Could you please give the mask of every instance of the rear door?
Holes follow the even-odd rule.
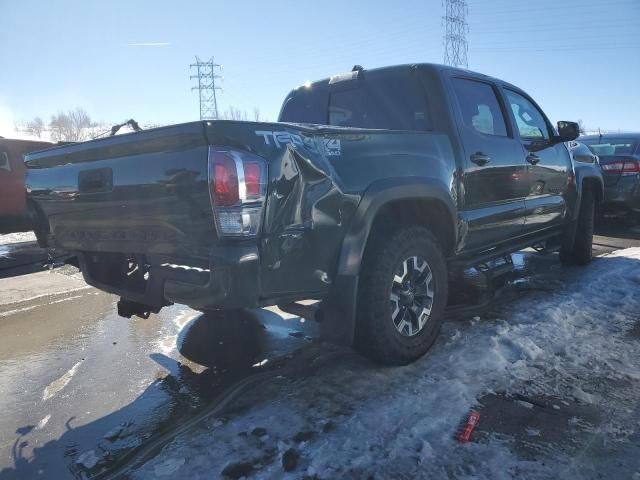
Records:
[[[489,247],[498,242],[507,240],[522,233],[524,222],[525,198],[527,194],[526,173],[526,164],[522,154],[522,147],[514,137],[505,113],[505,107],[494,84],[482,78],[450,76],[450,85],[455,97],[456,115],[458,129],[465,153],[463,172],[463,198],[464,206],[461,214],[468,224],[468,231],[466,248],[472,249]]]
[[[542,111],[524,92],[509,87],[503,89],[511,118],[521,144],[522,154],[527,163],[527,176],[528,192],[525,202],[526,212],[525,233],[530,233],[560,224],[566,214],[567,206],[564,196],[572,171],[571,158],[568,150],[564,143],[557,144],[540,148],[541,144],[551,139],[553,131],[550,123]]]

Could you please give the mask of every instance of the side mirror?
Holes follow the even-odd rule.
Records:
[[[577,139],[580,135],[580,131],[579,124],[575,122],[565,121],[559,121],[557,124],[558,134],[557,138],[558,142],[568,142]]]

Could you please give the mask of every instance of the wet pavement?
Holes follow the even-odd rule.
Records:
[[[71,256],[65,252],[58,250],[47,250],[40,248],[35,241],[22,241],[8,245],[0,243],[0,279],[13,277],[37,272],[42,270],[44,265],[59,265],[63,263],[65,259]]]
[[[601,254],[618,249],[634,247],[640,245],[640,222],[632,222],[621,219],[601,219],[596,223],[593,245],[594,243],[594,254]]]
[[[119,318],[116,312],[116,297],[88,287],[80,291],[50,296],[20,303],[20,308],[10,305],[0,307],[0,420],[0,478],[60,478],[79,477],[100,463],[108,463],[141,444],[152,435],[176,425],[196,412],[238,379],[251,374],[274,357],[280,357],[308,343],[315,326],[292,317],[287,321],[270,311],[240,312],[220,319],[179,306],[173,306],[145,320]]]
[[[0,306],[0,418],[0,478],[85,478],[122,462],[154,438],[194,417],[239,380],[258,373],[289,354],[315,344],[317,325],[273,310],[240,311],[225,315],[203,314],[178,305],[167,308],[145,320],[119,318],[116,312],[116,297],[88,287],[71,291],[15,300]],[[504,299],[536,289],[552,288],[553,282],[562,272],[556,256],[521,253],[513,256],[514,268],[501,278],[501,287],[506,287]],[[640,230],[625,226],[617,232],[615,225],[599,229],[594,250],[598,255],[617,249],[640,245]],[[77,272],[68,266],[50,275],[66,275],[78,283]],[[506,403],[503,397],[493,396],[483,400],[486,405]],[[30,280],[31,276],[13,278],[18,283]],[[47,280],[38,278],[43,290],[46,294]],[[497,417],[493,423],[501,425]]]

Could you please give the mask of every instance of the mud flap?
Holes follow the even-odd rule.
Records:
[[[337,275],[334,283],[327,298],[321,304],[322,318],[320,322],[320,334],[322,339],[339,345],[350,346],[354,345],[356,318],[357,290],[359,278],[357,276]]]

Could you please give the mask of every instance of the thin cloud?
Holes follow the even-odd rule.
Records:
[[[162,47],[169,46],[172,44],[168,42],[141,42],[139,43],[129,43],[128,46],[143,47]]]

